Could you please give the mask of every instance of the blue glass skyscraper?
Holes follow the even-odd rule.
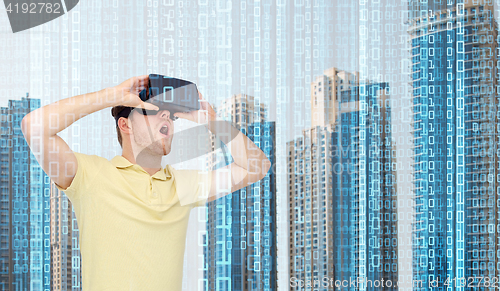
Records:
[[[339,103],[339,116],[332,134],[332,141],[333,213],[335,279],[340,281],[352,279],[362,283],[346,288],[350,290],[373,290],[379,288],[386,290],[397,290],[398,271],[397,206],[395,178],[394,147],[391,131],[391,103],[388,97],[389,87],[385,82],[357,86],[341,92]],[[362,101],[366,103],[364,111],[361,107]],[[364,121],[360,116],[364,114]]]
[[[30,150],[21,131],[21,120],[29,112],[40,107],[40,99],[23,98],[19,100],[9,100],[8,107],[1,107],[0,168],[0,193],[2,206],[0,210],[1,245],[0,252],[0,290],[51,290],[50,255],[50,207],[49,178],[43,171]]]
[[[493,283],[492,277],[498,277],[498,215],[497,162],[498,124],[497,25],[493,17],[493,4],[483,4],[479,1],[472,3],[454,2],[449,5],[442,4],[439,9],[427,12],[430,7],[418,7],[423,13],[412,13],[416,16],[411,20],[412,70],[414,117],[414,179],[415,213],[413,265],[414,279],[424,281],[423,287],[414,290],[428,290],[429,283],[453,290],[489,290]]]
[[[229,120],[260,148],[265,153],[272,165],[267,175],[260,181],[244,188],[208,203],[207,208],[207,233],[204,238],[205,278],[205,290],[277,290],[276,202],[275,149],[275,122],[265,122],[266,110],[264,105],[259,103],[258,99],[245,94],[237,94],[223,101],[221,105],[216,108],[217,114],[224,119]],[[231,158],[228,151],[222,155],[221,163],[217,164],[216,156],[211,162],[213,167],[229,164]]]
[[[277,274],[276,215],[275,145],[275,122],[264,122],[262,123],[252,123],[242,130],[266,155],[271,162],[271,169],[265,177],[260,181],[226,196],[208,203],[207,210],[208,214],[206,244],[204,253],[207,270],[205,274],[206,290],[277,290]]]

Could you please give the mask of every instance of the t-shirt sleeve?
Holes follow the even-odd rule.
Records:
[[[88,155],[74,152],[77,160],[77,171],[69,187],[65,189],[56,184],[55,185],[58,189],[64,192],[71,201],[74,201],[74,199],[79,199],[84,192],[88,189],[99,172],[100,168],[102,165],[101,159],[103,158],[93,155]]]
[[[186,170],[176,170],[172,168],[170,169],[174,177],[176,190],[179,200],[181,206],[191,205],[194,207],[203,206],[206,204],[210,191],[212,180],[212,171]]]

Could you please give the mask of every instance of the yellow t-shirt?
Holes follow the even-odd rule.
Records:
[[[72,202],[80,231],[80,242],[83,290],[93,291],[110,290],[181,290],[183,263],[187,227],[190,210],[194,207],[205,204],[211,184],[211,173],[192,170],[175,170],[170,165],[151,176],[142,167],[132,164],[122,156],[116,156],[110,161],[98,156],[75,153],[78,163],[77,172],[70,186],[65,190],[61,188]]]

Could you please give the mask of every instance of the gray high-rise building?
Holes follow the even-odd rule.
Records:
[[[324,72],[335,72],[335,78],[320,75],[312,85],[311,104],[318,104],[317,114],[320,118],[324,112],[329,112],[329,117],[317,119],[324,123],[303,131],[303,136],[287,143],[289,223],[289,269],[291,286],[300,291],[300,285],[309,284],[316,290],[335,290],[334,280],[362,280],[367,288],[380,287],[375,285],[383,280],[390,283],[389,290],[395,290],[398,276],[397,265],[397,222],[396,187],[395,182],[390,100],[387,93],[389,86],[385,83],[363,83],[356,79],[358,74],[338,71],[333,68]],[[358,286],[348,286],[348,290],[357,290]],[[324,109],[325,103],[335,108]],[[326,91],[337,94],[319,94]],[[363,114],[361,107],[363,102],[365,110]]]
[[[71,202],[63,192],[56,188],[52,181],[50,188],[51,200],[50,198],[51,220],[50,226],[51,236],[51,270],[52,286],[51,290],[72,290],[74,291],[81,290],[81,260],[79,242],[79,232],[76,217],[73,211]]]
[[[339,115],[338,111],[339,105],[339,100],[341,92],[349,89],[357,84],[359,79],[359,73],[350,73],[346,71],[335,68],[330,68],[325,70],[323,75],[316,77],[314,81],[311,84],[311,106],[312,128],[319,126],[324,126],[328,124],[334,124]]]
[[[334,278],[334,238],[333,187],[332,146],[333,124],[322,127],[319,126],[303,131],[303,136],[287,144],[288,182],[288,194],[287,201],[289,205],[289,271],[292,287],[297,287],[299,281],[304,282],[310,282],[324,278]],[[317,290],[334,290],[332,286]]]

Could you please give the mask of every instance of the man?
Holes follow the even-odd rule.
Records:
[[[174,124],[170,113],[140,99],[139,94],[146,86],[148,79],[146,75],[132,78],[115,87],[109,88],[93,93],[68,98],[43,107],[26,115],[22,121],[22,131],[37,160],[59,189],[63,190],[72,202],[79,225],[83,283],[84,290],[181,290],[184,251],[189,213],[193,207],[203,205],[207,197],[211,200],[242,188],[262,179],[270,169],[270,163],[261,150],[241,132],[235,135],[230,148],[234,162],[226,167],[207,173],[191,170],[180,171],[171,167],[161,168],[161,158],[169,153],[174,131]],[[121,156],[116,156],[110,161],[100,157],[74,153],[57,134],[78,119],[107,107],[113,107],[112,112],[116,118],[119,140],[123,150]],[[175,113],[176,117],[204,124],[214,135],[225,135],[224,131],[238,131],[227,123],[217,121],[215,111],[200,95],[200,110],[186,113]],[[123,116],[123,110],[127,110],[131,114]]]

